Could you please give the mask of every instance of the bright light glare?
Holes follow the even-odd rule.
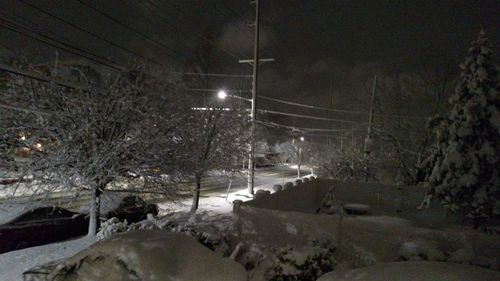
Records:
[[[218,94],[218,98],[220,99],[224,99],[228,96],[227,95],[225,91],[219,91]]]
[[[37,143],[36,146],[36,148],[41,149],[42,148],[42,144],[41,143]]]
[[[304,137],[300,137],[300,141],[304,141]]]
[[[23,134],[23,136],[21,136],[21,140],[24,140],[22,141],[26,140],[26,138]]]

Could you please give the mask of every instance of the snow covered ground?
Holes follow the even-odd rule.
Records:
[[[319,276],[333,269],[340,273],[351,274],[349,270],[366,266],[374,266],[374,271],[368,268],[368,274],[382,273],[381,277],[388,277],[383,274],[385,265],[390,270],[393,261],[421,261],[427,265],[433,267],[432,261],[447,261],[447,265],[453,273],[457,263],[462,263],[466,274],[473,273],[475,277],[483,271],[496,278],[498,271],[487,270],[482,268],[498,269],[498,253],[499,237],[477,232],[466,226],[448,226],[437,229],[418,226],[411,216],[404,218],[394,211],[393,203],[380,201],[381,205],[388,204],[387,210],[380,208],[380,213],[363,216],[347,216],[342,219],[337,215],[318,214],[257,208],[247,205],[240,206],[236,213],[231,213],[233,200],[247,200],[252,199],[244,188],[228,193],[227,200],[225,192],[210,193],[211,197],[201,197],[198,215],[192,217],[187,212],[191,205],[191,198],[179,202],[158,204],[164,213],[178,212],[162,218],[151,218],[141,223],[152,228],[185,233],[203,243],[200,238],[212,245],[216,245],[215,250],[219,255],[236,252],[234,260],[243,265],[252,265],[253,270],[249,271],[252,281],[267,281],[271,275],[298,274],[315,277],[298,280],[314,280]],[[93,243],[86,238],[22,250],[0,255],[0,280],[22,280],[21,275],[23,271],[37,265],[71,256]],[[283,197],[288,204],[293,200],[307,201],[305,194],[310,194],[312,185],[322,180],[308,184],[304,184],[287,192],[291,194],[296,194],[295,198]],[[312,262],[317,266],[326,264],[325,258],[334,256],[335,264],[328,268],[305,275],[304,265]],[[382,280],[430,280],[419,278],[430,272],[421,271],[422,275],[403,275],[409,278],[414,277],[417,279],[377,279]],[[326,280],[352,280],[331,273]],[[271,191],[273,185],[268,182],[263,186],[257,186],[256,191],[260,189]],[[348,183],[345,187],[353,191],[354,183]],[[339,186],[337,189],[339,197],[343,194]],[[358,201],[363,196],[355,191]],[[376,207],[377,202],[364,202]],[[129,230],[142,228],[131,225]],[[475,265],[466,270],[465,264]],[[289,178],[285,180],[292,183],[295,178]],[[235,251],[238,247],[241,245],[241,251]],[[392,274],[399,274],[396,268]],[[368,188],[364,193],[372,193]],[[406,208],[404,212],[409,212],[411,208]],[[467,279],[448,279],[454,281]],[[223,244],[211,243],[219,241]],[[367,276],[363,274],[357,277]]]
[[[35,266],[47,263],[52,261],[70,257],[94,243],[94,240],[84,237],[83,238],[57,243],[23,249],[6,253],[0,255],[0,280],[5,281],[23,281],[22,273],[27,270]]]
[[[9,252],[0,255],[0,281],[21,281],[23,272],[32,267],[50,262],[51,261],[66,258],[73,255],[92,244],[94,241],[87,238],[81,238],[60,243],[56,243]],[[246,190],[231,191],[227,198],[225,194],[223,195],[207,197],[200,197],[199,211],[207,211],[211,213],[228,213],[232,211],[232,201],[237,200],[246,201],[252,199]],[[31,207],[20,204],[3,204],[0,208],[0,218],[5,222]],[[165,213],[175,211],[177,212],[188,211],[191,205],[191,199],[187,199],[179,202],[171,202],[158,204],[161,210]],[[255,191],[262,189],[272,191],[273,182],[268,182],[264,185],[255,187]],[[276,178],[274,184],[281,184],[282,178]],[[291,177],[284,180],[293,182],[296,177]]]

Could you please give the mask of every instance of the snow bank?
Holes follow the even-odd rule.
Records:
[[[7,223],[24,213],[39,207],[48,206],[50,206],[46,203],[36,202],[25,203],[7,202],[0,205],[0,225],[3,224]]]
[[[27,270],[35,266],[47,263],[56,260],[66,258],[73,255],[92,244],[94,241],[86,236],[82,238],[68,241],[60,243],[56,243],[19,250],[10,252],[0,255],[0,280],[4,281],[22,281],[23,279],[22,273]]]
[[[383,263],[372,266],[360,268],[345,272],[334,272],[328,273],[320,277],[317,281],[404,281],[427,280],[452,281],[496,281],[500,280],[500,272],[484,269],[477,267],[461,265],[452,263],[434,262],[394,262],[392,263]]]
[[[369,206],[369,214],[377,216],[390,216],[397,217],[409,220],[421,226],[430,227],[436,227],[457,222],[459,217],[452,214],[446,216],[446,212],[436,201],[429,209],[417,210],[417,206],[422,202],[426,191],[422,188],[411,186],[396,186],[380,184],[351,182],[343,182],[334,180],[322,179],[317,179],[303,183],[299,186],[291,188],[286,188],[282,191],[248,201],[242,204],[249,206],[290,212],[315,213],[331,186],[335,187],[335,194],[341,203],[346,204],[364,204]]]
[[[257,241],[265,247],[285,247],[289,245],[296,247],[308,246],[313,239],[321,241],[331,240],[336,243],[341,240],[341,245],[336,252],[339,262],[347,262],[351,268],[371,264],[375,262],[388,262],[419,257],[423,259],[462,262],[494,269],[500,269],[495,261],[500,260],[500,253],[497,248],[500,243],[500,236],[483,234],[473,230],[461,227],[443,230],[436,230],[417,227],[402,219],[392,219],[388,217],[358,216],[354,217],[346,216],[340,224],[339,215],[311,214],[256,208],[249,206],[241,206],[238,213],[241,219],[242,231],[241,236],[251,241]],[[460,249],[473,249],[473,253],[468,253],[467,260],[459,259]],[[293,225],[293,231],[290,231],[290,225]]]
[[[50,274],[58,281],[67,280],[78,276],[79,280],[143,280],[180,281],[184,280],[225,281],[242,281],[247,280],[247,274],[244,268],[232,260],[224,259],[186,235],[157,230],[139,230],[115,235],[111,239],[97,243],[68,259]]]

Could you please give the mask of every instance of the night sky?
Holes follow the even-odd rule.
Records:
[[[328,104],[333,91],[335,107],[342,109],[368,110],[367,88],[374,74],[382,77],[392,72],[410,73],[418,72],[423,66],[444,65],[455,66],[458,74],[458,63],[464,59],[469,45],[481,28],[485,29],[498,55],[500,39],[500,2],[496,0],[488,1],[432,1],[371,1],[303,1],[261,0],[261,58],[274,57],[276,62],[263,64],[260,71],[260,94],[317,105]],[[46,34],[117,62],[125,63],[138,58],[72,27],[24,3],[29,3],[154,61],[180,72],[190,70],[185,65],[198,45],[211,45],[214,51],[210,72],[217,73],[251,74],[251,66],[239,64],[236,60],[252,58],[253,30],[247,25],[253,21],[254,8],[248,1],[218,0],[203,1],[199,0],[92,1],[82,0],[96,8],[100,13],[76,0],[56,1],[17,1],[1,0],[0,16],[4,24],[6,19],[28,26],[33,31]],[[53,60],[54,48],[0,27],[0,59],[7,62],[15,54],[21,53],[36,57],[40,62]],[[250,80],[221,79],[213,82],[213,87],[240,88],[247,90],[251,88]],[[75,59],[71,55],[60,52],[63,59]],[[140,35],[123,26],[129,26],[139,31]]]

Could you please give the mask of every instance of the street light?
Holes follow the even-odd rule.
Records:
[[[226,92],[222,90],[220,91],[219,91],[217,95],[219,99],[223,99],[222,100],[226,98],[227,96]]]
[[[222,100],[223,100],[227,97],[234,98],[247,101],[251,103],[253,103],[252,99],[246,98],[231,94],[226,93],[226,91],[222,90],[221,90],[217,93],[217,97]]]
[[[300,138],[300,141],[304,141],[304,137],[302,135]]]
[[[243,97],[230,94],[227,94],[225,91],[221,90],[217,94],[219,99],[224,99],[229,96],[229,97],[247,101],[251,103],[252,107],[251,120],[252,124],[251,135],[250,147],[249,156],[249,160],[248,171],[249,169],[248,178],[248,188],[249,192],[253,197],[254,193],[254,176],[255,172],[254,159],[254,142],[255,112],[255,104],[254,99],[243,98]]]

